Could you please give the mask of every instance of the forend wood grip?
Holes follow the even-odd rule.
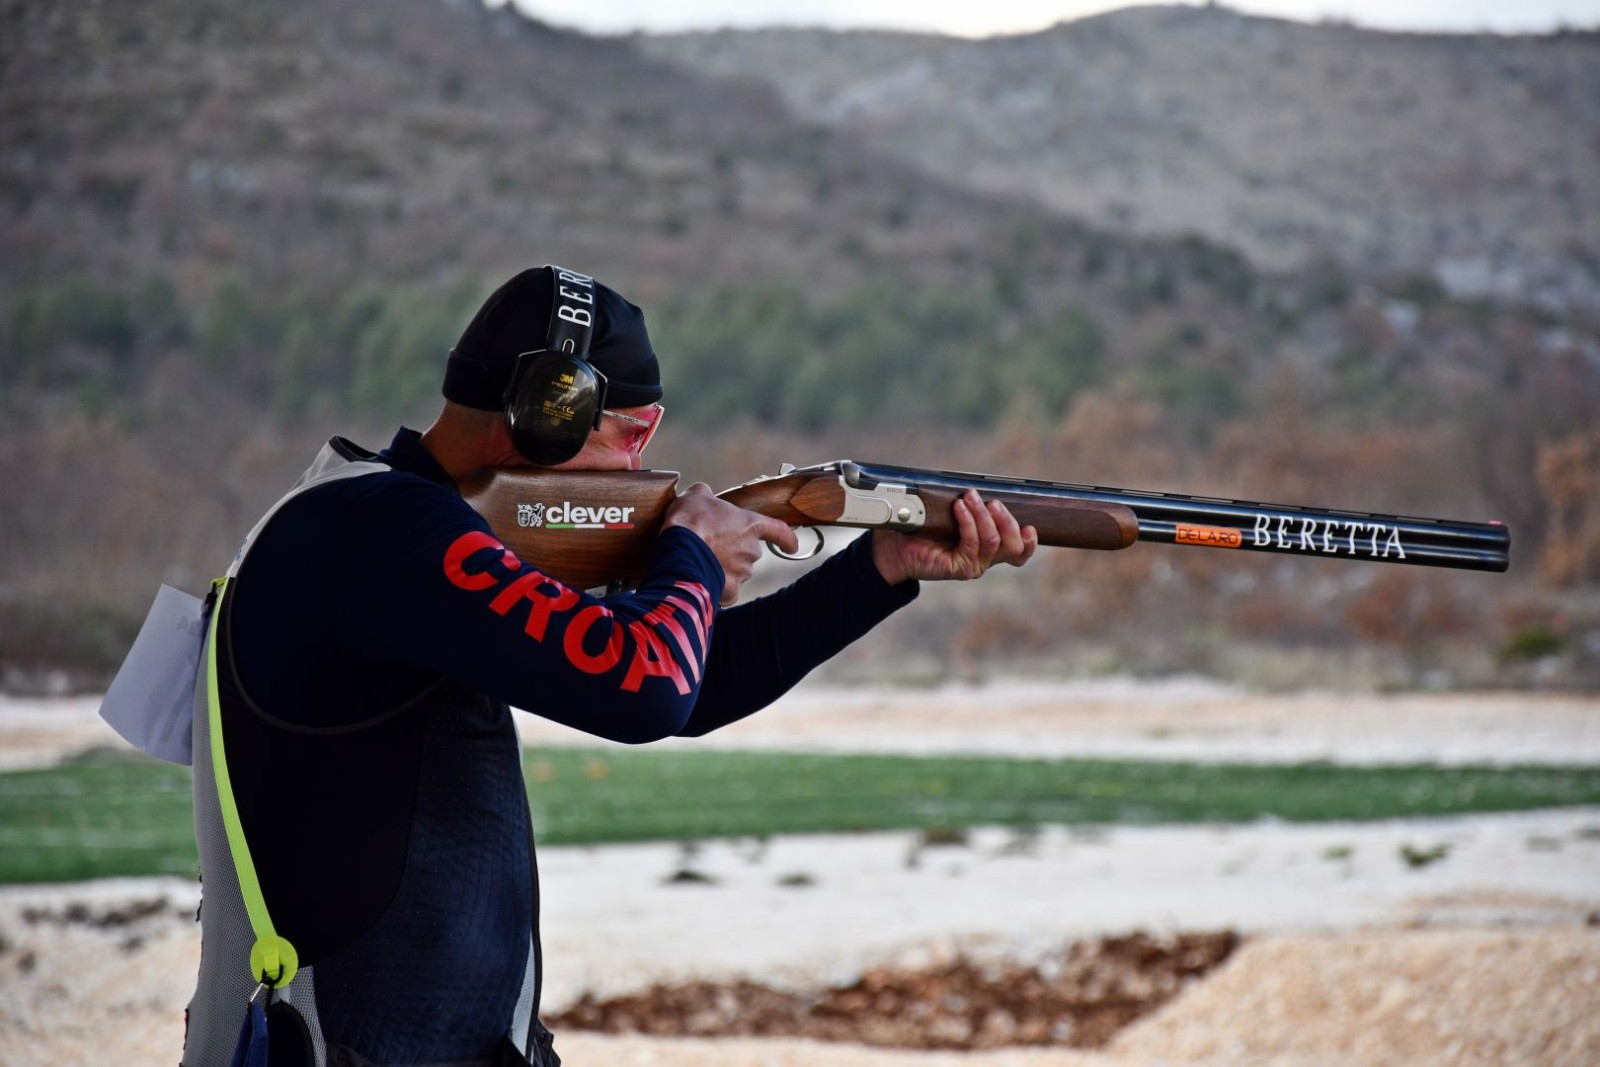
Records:
[[[1048,500],[993,490],[981,493],[985,501],[997,500],[1004,504],[1022,527],[1035,526],[1041,546],[1101,550],[1119,550],[1131,546],[1138,537],[1138,521],[1133,511],[1124,505],[1062,498]],[[956,540],[959,534],[951,507],[961,493],[945,489],[917,488],[927,510],[927,522],[921,532],[931,536]]]
[[[679,474],[669,471],[560,471],[531,468],[491,468],[459,485],[463,499],[483,516],[506,547],[526,563],[577,589],[597,588],[618,580],[633,584],[644,575],[666,511],[676,497]]]
[[[719,494],[725,500],[796,526],[834,525],[863,528],[883,527],[953,541],[960,537],[952,507],[966,488],[920,483],[913,477],[900,478],[895,484],[851,485],[836,465],[824,465],[751,481]],[[1125,549],[1137,539],[1139,530],[1136,514],[1123,504],[1009,491],[996,483],[979,488],[985,501],[1001,500],[1023,526],[1036,526],[1041,545],[1106,550]],[[922,506],[902,512],[904,503],[913,497]]]

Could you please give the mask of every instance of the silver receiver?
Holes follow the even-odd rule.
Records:
[[[845,496],[845,505],[837,524],[872,528],[885,527],[901,531],[914,531],[926,524],[926,511],[922,500],[902,484],[883,482],[871,489],[852,488],[841,475],[840,484]]]
[[[904,532],[916,531],[926,524],[926,509],[923,501],[904,484],[881,482],[869,490],[852,486],[846,476],[841,475],[838,480],[846,501],[840,515],[831,525],[860,528],[886,528]],[[815,539],[808,550],[793,554],[786,553],[769,543],[768,547],[772,554],[788,560],[808,560],[819,554],[824,546],[824,535],[815,527],[802,527],[811,533]],[[788,464],[783,464],[779,476],[797,469]]]

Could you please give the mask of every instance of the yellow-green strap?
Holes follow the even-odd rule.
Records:
[[[297,952],[290,942],[276,934],[267,908],[237,809],[224,749],[217,665],[218,631],[228,579],[217,579],[214,583],[215,598],[212,607],[208,645],[207,676],[208,719],[212,765],[220,809],[243,901],[256,939],[250,954],[251,979],[275,988],[282,987],[292,980],[298,968]]]

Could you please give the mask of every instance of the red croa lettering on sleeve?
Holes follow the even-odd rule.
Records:
[[[668,602],[659,605],[643,617],[643,621],[652,626],[665,630],[674,638],[686,661],[696,682],[700,682],[701,674],[699,658],[689,640],[687,633],[674,617],[674,611]]]
[[[676,582],[675,587],[688,592],[699,606],[704,627],[709,630],[712,625],[716,611],[716,607],[707,589],[701,583]]]
[[[580,670],[590,674],[602,674],[617,665],[622,657],[624,640],[622,627],[616,625],[613,613],[603,605],[591,604],[576,614],[566,627],[563,638],[563,651],[569,661]],[[585,640],[591,628],[602,619],[606,620],[610,630],[604,650],[596,655],[591,655],[584,649]]]
[[[708,649],[707,634],[704,624],[697,610],[688,602],[680,597],[672,596],[665,596],[662,602],[664,606],[670,605],[683,613],[694,627],[702,650]],[[691,654],[689,649],[685,648],[686,654]],[[665,609],[658,607],[658,612]]]
[[[552,612],[568,611],[581,600],[578,593],[535,569],[518,578],[498,594],[490,604],[491,609],[504,617],[518,601],[526,600],[530,605],[524,631],[535,640],[543,641]]]
[[[675,659],[654,631],[638,620],[628,623],[629,632],[634,636],[634,655],[627,674],[620,687],[625,691],[637,692],[645,676],[656,676],[670,678],[674,683],[680,696],[690,693],[690,687]]]
[[[500,542],[486,531],[473,531],[460,535],[447,549],[443,562],[444,573],[448,580],[459,588],[469,591],[480,591],[496,584],[497,578],[483,571],[468,573],[464,566],[467,560],[475,554],[485,549],[497,549],[502,553],[499,562],[509,570],[521,569],[521,561]]]

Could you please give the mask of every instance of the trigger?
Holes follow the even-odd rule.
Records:
[[[824,539],[820,529],[813,527],[796,527],[797,534],[801,532],[809,532],[815,539],[808,551],[801,550],[793,554],[786,553],[776,545],[769,542],[768,547],[769,551],[780,558],[793,561],[804,561],[814,557],[822,550]]]

